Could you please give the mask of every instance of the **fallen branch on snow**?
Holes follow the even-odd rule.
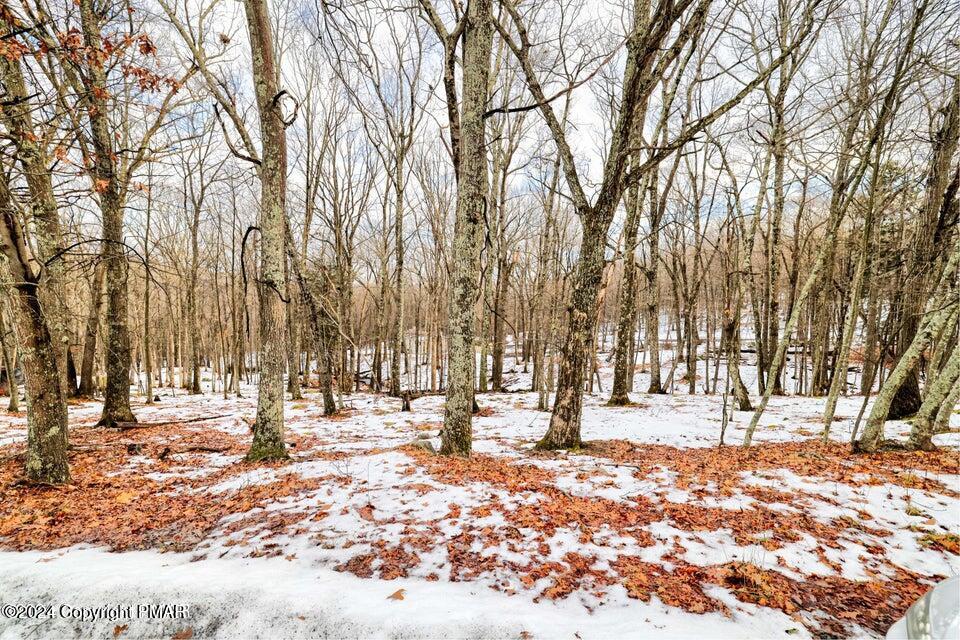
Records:
[[[201,422],[227,417],[230,417],[235,414],[218,414],[220,415],[205,416],[182,420],[173,420],[158,422],[117,422],[110,428],[122,431],[144,428]]]

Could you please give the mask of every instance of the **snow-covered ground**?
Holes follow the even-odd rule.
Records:
[[[73,487],[35,490],[15,484],[17,460],[7,459],[0,472],[0,604],[51,606],[30,620],[0,616],[0,637],[446,637],[563,638],[683,637],[737,638],[833,635],[876,636],[935,579],[960,572],[960,558],[949,550],[960,530],[960,487],[955,434],[938,436],[939,454],[888,454],[869,458],[847,456],[845,446],[863,398],[841,398],[832,432],[836,445],[819,445],[821,398],[773,398],[748,452],[718,445],[724,403],[720,395],[633,395],[635,406],[608,408],[609,368],[602,367],[603,391],[585,397],[582,451],[538,454],[531,447],[546,429],[550,415],[536,410],[537,395],[522,391],[481,395],[471,461],[441,459],[410,443],[438,443],[444,398],[430,395],[414,400],[412,412],[401,412],[399,400],[366,393],[348,395],[342,416],[324,419],[317,391],[286,405],[290,463],[252,466],[241,461],[255,411],[255,389],[237,399],[162,390],[159,404],[134,403],[140,422],[159,424],[117,433],[94,428],[101,406],[95,402],[71,405]],[[0,458],[23,448],[24,416],[2,416]],[[151,619],[135,608],[143,604],[188,606],[172,617]],[[738,445],[751,414],[735,412],[724,439]],[[78,620],[104,604],[122,608],[117,619]],[[507,389],[528,386],[529,375],[508,366]],[[910,425],[890,422],[887,436],[905,435]],[[635,388],[646,389],[646,375],[640,373]]]

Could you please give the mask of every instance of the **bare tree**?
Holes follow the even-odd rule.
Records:
[[[648,13],[640,2],[634,3],[632,23],[625,39],[626,57],[620,101],[611,139],[606,150],[601,184],[592,202],[587,196],[569,142],[531,60],[532,42],[524,19],[517,7],[508,1],[503,4],[510,26],[498,23],[498,30],[519,60],[535,105],[543,116],[560,151],[568,188],[583,229],[580,253],[572,296],[569,323],[562,353],[556,398],[549,430],[537,446],[546,449],[579,447],[583,386],[587,361],[586,346],[590,343],[595,324],[595,313],[605,260],[606,236],[625,187],[681,147],[730,110],[762,83],[793,51],[784,51],[732,97],[680,131],[638,166],[629,169],[630,136],[635,118],[640,116],[638,108],[655,90],[658,80],[677,60],[687,47],[695,46],[702,36],[712,2],[659,3]],[[809,34],[817,22],[815,14],[820,2],[815,0],[805,7],[799,33]],[[578,82],[570,78],[566,90],[572,90]]]

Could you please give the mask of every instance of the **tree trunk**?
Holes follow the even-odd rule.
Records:
[[[107,301],[106,378],[103,412],[97,425],[110,427],[119,422],[136,422],[130,406],[130,371],[131,361],[128,312],[128,266],[124,248],[123,228],[124,206],[121,181],[117,166],[118,158],[113,147],[114,133],[109,117],[107,99],[110,94],[103,60],[92,56],[87,58],[88,81],[92,88],[85,100],[95,154],[92,172],[95,190],[99,192],[103,231],[102,258],[106,266],[105,280]],[[84,44],[91,50],[101,50],[101,18],[95,12],[93,0],[80,0],[80,15]]]
[[[150,268],[150,234],[152,207],[152,180],[148,179],[146,216],[143,247],[145,277],[144,282],[143,307],[143,339],[146,404],[153,404],[153,369],[151,335],[151,304],[150,289],[152,274]],[[149,177],[152,178],[152,171]]]
[[[960,141],[960,81],[955,79],[950,99],[943,109],[944,115],[943,123],[935,138],[933,153],[927,178],[923,207],[916,217],[918,221],[917,238],[907,287],[903,291],[903,305],[902,324],[898,340],[901,353],[909,348],[920,324],[920,316],[927,298],[926,287],[931,269],[948,243],[935,243],[939,222],[943,219],[940,208],[951,206],[946,196],[951,180],[951,170]],[[908,371],[891,404],[888,419],[898,419],[915,413],[921,405],[918,370],[914,368]],[[960,169],[956,169],[952,178],[955,182],[960,174]]]
[[[200,355],[200,327],[197,296],[198,292],[199,260],[199,228],[201,208],[200,202],[195,202],[190,223],[190,262],[187,295],[187,318],[190,328],[190,334],[189,339],[191,352],[190,357],[191,374],[189,390],[191,394],[198,394],[202,392],[201,386]]]
[[[16,140],[16,157],[22,168],[29,195],[30,211],[39,259],[44,263],[38,290],[54,349],[61,387],[65,395],[76,393],[77,382],[75,377],[71,379],[67,366],[70,338],[67,322],[69,315],[64,279],[65,271],[64,257],[60,255],[63,245],[59,213],[46,151],[34,129],[32,113],[36,107],[28,93],[20,61],[14,56],[3,56],[0,60],[0,74],[5,96],[0,105],[0,114],[12,140]],[[0,28],[0,36],[9,35],[10,24],[4,23]]]
[[[850,350],[861,304],[863,284],[870,254],[876,202],[876,192],[879,182],[879,162],[875,162],[863,228],[861,234],[859,255],[851,288],[851,295],[847,307],[842,336],[835,361],[834,372],[827,399],[823,417],[824,427],[822,437],[824,443],[829,440],[829,433],[834,417],[839,396],[846,393],[847,371]],[[877,155],[878,161],[880,156],[878,151]]]
[[[7,260],[6,275],[12,285],[12,313],[21,347],[21,360],[26,384],[28,433],[25,471],[28,481],[45,484],[60,484],[70,482],[67,454],[68,441],[66,400],[60,381],[56,352],[38,293],[38,277],[33,266],[39,263],[30,248],[16,212],[5,174],[0,174],[0,240],[0,249]]]
[[[644,342],[650,358],[650,381],[648,393],[655,394],[664,394],[664,389],[661,378],[660,353],[659,343],[660,301],[658,278],[659,268],[659,252],[661,211],[653,191],[655,187],[651,184],[650,205],[650,224],[648,256],[649,263],[645,271],[647,286],[646,327],[644,337]]]
[[[302,297],[297,294],[297,287],[289,273],[290,268],[287,259],[285,263],[285,289],[288,302],[285,306],[286,316],[286,326],[287,340],[286,344],[287,354],[287,368],[288,374],[287,390],[291,395],[292,400],[302,400],[301,384],[299,372],[301,351],[298,328],[298,306],[297,301]]]
[[[505,333],[506,321],[504,317],[510,277],[513,266],[513,261],[505,255],[500,262],[496,284],[494,304],[491,389],[498,392],[503,391],[503,376],[505,349]],[[519,335],[514,337],[519,340]]]
[[[401,392],[400,361],[404,346],[404,329],[403,314],[404,310],[403,291],[404,248],[403,226],[404,206],[404,163],[403,152],[401,152],[396,166],[395,187],[396,192],[394,229],[395,253],[394,308],[395,312],[391,364],[391,383],[390,394],[395,397],[399,397]]]
[[[457,207],[450,281],[448,375],[444,423],[441,435],[441,454],[469,456],[472,443],[471,419],[474,400],[474,335],[476,292],[480,273],[480,253],[482,245],[482,227],[487,206],[488,187],[484,114],[487,103],[493,30],[491,0],[473,0],[468,4],[463,49],[462,109],[460,115]]]
[[[484,393],[488,391],[489,342],[490,313],[487,308],[487,301],[490,289],[491,269],[487,266],[481,265],[481,278],[479,302],[480,312],[479,340],[480,344],[478,372],[478,379],[476,387],[479,392]]]
[[[875,452],[881,446],[883,438],[883,426],[897,392],[919,361],[923,352],[946,325],[953,316],[957,301],[957,287],[956,276],[958,264],[960,260],[960,250],[954,248],[952,255],[945,266],[938,285],[939,292],[930,305],[931,311],[925,316],[915,337],[903,354],[881,389],[876,398],[861,439],[855,446],[857,450],[869,453]]]
[[[743,382],[740,373],[740,358],[741,344],[739,326],[739,311],[732,313],[725,313],[723,321],[723,333],[728,356],[727,369],[734,394],[740,411],[749,411],[753,409],[746,386]]]
[[[798,295],[784,330],[784,339],[780,341],[777,349],[773,356],[770,367],[770,379],[776,380],[785,360],[786,352],[790,342],[789,338],[795,329],[804,304],[811,293],[815,284],[819,279],[831,245],[836,242],[836,236],[845,211],[837,205],[831,212],[831,220],[822,246],[803,286]],[[749,447],[751,443],[754,432],[775,388],[774,384],[766,384],[760,403],[755,411],[744,437],[743,446]]]
[[[0,306],[0,347],[3,357],[3,364],[7,380],[9,400],[7,411],[12,413],[19,412],[19,387],[17,383],[15,372],[16,350],[16,339],[12,332],[12,324],[7,322],[6,318],[8,314],[6,311],[7,305],[4,301]]]
[[[86,321],[84,345],[81,363],[80,383],[76,396],[81,397],[91,398],[95,390],[94,369],[96,357],[97,338],[103,301],[103,289],[105,274],[105,266],[102,262],[98,262],[95,268],[91,286],[90,307]]]
[[[104,252],[107,306],[106,383],[104,391],[104,404],[102,416],[97,425],[112,426],[119,422],[132,422],[137,421],[130,407],[130,345],[127,312],[127,279],[128,265],[121,245],[123,236],[123,212],[120,200],[112,195],[103,194],[101,201],[104,224]]]
[[[784,331],[784,337],[774,355],[770,369],[770,377],[776,381],[784,361],[791,337],[799,319],[801,309],[819,280],[829,258],[833,257],[839,229],[850,203],[861,183],[874,150],[881,140],[897,99],[907,85],[901,81],[912,53],[916,35],[923,18],[923,11],[917,11],[909,28],[909,33],[900,52],[891,81],[885,93],[879,113],[873,123],[866,141],[858,146],[859,154],[854,153],[854,142],[861,118],[870,105],[868,86],[869,79],[860,78],[858,93],[853,112],[848,120],[841,145],[840,160],[834,172],[833,189],[830,202],[828,223],[822,245],[801,290],[794,301]],[[748,426],[742,446],[750,446],[754,432],[774,390],[775,384],[767,384],[760,402]],[[853,170],[849,168],[855,159],[859,160]]]
[[[930,450],[934,448],[932,438],[935,433],[935,422],[943,405],[960,378],[960,346],[955,346],[951,356],[936,378],[928,383],[926,395],[920,409],[914,419],[910,436],[910,444],[914,449]],[[958,313],[954,312],[953,323],[957,318]]]
[[[595,327],[596,306],[604,265],[604,252],[606,245],[607,220],[605,215],[594,216],[590,211],[579,213],[584,223],[583,236],[569,312],[569,327],[561,353],[560,368],[553,411],[548,431],[537,445],[538,449],[578,448],[581,444],[580,433],[580,423],[585,373],[589,358],[587,352]]]
[[[261,186],[260,209],[260,280],[259,391],[253,441],[247,455],[249,461],[286,459],[287,455],[283,434],[285,314],[283,301],[285,246],[286,147],[285,128],[280,106],[279,73],[274,57],[275,53],[271,23],[266,0],[244,0],[251,50],[255,95],[259,114],[262,149],[259,171]]]
[[[852,286],[851,299],[849,300],[841,339],[835,361],[834,372],[827,398],[823,418],[824,428],[822,436],[823,442],[828,442],[830,428],[833,421],[839,396],[846,393],[847,379],[847,370],[851,345],[862,298],[862,287],[867,259],[866,252],[868,247],[864,246],[859,257]]]
[[[948,431],[950,427],[950,418],[953,413],[955,408],[960,400],[960,377],[954,382],[953,386],[940,406],[934,421],[934,433],[943,433]]]
[[[637,271],[635,257],[640,217],[644,193],[634,186],[627,193],[626,203],[628,210],[623,233],[624,237],[623,270],[620,293],[618,303],[617,338],[614,360],[614,371],[613,384],[609,405],[626,405],[630,403],[628,392],[632,386],[632,381],[634,374],[634,364],[631,356],[637,311]]]

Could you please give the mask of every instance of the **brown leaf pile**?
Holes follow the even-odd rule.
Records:
[[[825,444],[817,440],[797,441],[758,445],[745,449],[739,446],[683,449],[667,445],[633,443],[625,440],[589,441],[583,450],[593,456],[600,456],[621,464],[629,464],[637,468],[637,476],[644,476],[663,467],[678,472],[677,487],[683,489],[712,482],[725,494],[738,485],[736,473],[782,470],[833,482],[841,482],[853,486],[889,483],[909,488],[934,491],[957,498],[960,493],[927,474],[960,474],[960,452],[950,449],[940,449],[933,452],[911,451],[895,451],[866,455],[851,455],[849,446],[833,442]]]
[[[361,577],[388,580],[412,576],[440,580],[422,559],[441,549],[450,581],[484,580],[509,595],[528,589],[536,598],[561,599],[576,593],[591,594],[601,601],[614,588],[645,602],[653,598],[693,613],[729,612],[724,604],[708,594],[710,584],[727,589],[743,602],[781,610],[822,635],[848,635],[852,622],[882,633],[937,577],[911,573],[887,560],[883,543],[891,534],[863,511],[827,496],[744,483],[741,474],[788,471],[811,480],[857,486],[889,484],[956,498],[958,493],[935,476],[960,473],[960,461],[954,450],[929,453],[891,452],[873,456],[851,456],[845,446],[808,441],[740,448],[686,449],[616,440],[586,444],[583,456],[558,453],[559,467],[478,454],[469,459],[439,457],[414,447],[401,448],[411,462],[400,469],[401,477],[424,471],[434,483],[408,482],[389,489],[420,497],[444,491],[444,486],[468,486],[479,500],[467,506],[449,502],[438,517],[423,519],[414,505],[398,515],[379,510],[368,489],[342,475],[304,478],[281,465],[249,465],[238,462],[212,469],[209,453],[239,457],[246,451],[246,441],[197,422],[119,432],[91,428],[73,429],[72,484],[61,488],[32,487],[19,483],[21,463],[12,444],[0,450],[0,544],[11,549],[50,549],[85,543],[121,550],[150,548],[193,550],[216,531],[231,546],[256,541],[250,556],[283,556],[280,534],[304,535],[334,507],[311,499],[309,508],[291,500],[333,488],[353,488],[355,501],[335,508],[360,520],[364,533],[355,540],[337,540],[340,549],[363,543],[363,551],[334,567]],[[809,536],[818,542],[817,555],[838,575],[794,577],[802,572],[780,560],[784,572],[735,561],[699,567],[684,560],[686,550],[676,538],[655,537],[650,530],[654,523],[664,523],[697,537],[702,533],[728,530],[738,545],[760,545],[771,552]],[[613,499],[561,490],[557,468],[567,468],[576,482],[597,487],[615,486],[610,468],[628,466],[640,480],[668,470],[676,477],[648,494]],[[843,579],[838,565],[828,559],[826,549],[843,549],[843,540],[861,544],[870,558],[862,564],[869,581]],[[361,452],[324,452],[318,438],[291,436],[299,460],[339,460]],[[918,529],[918,543],[944,553],[960,553],[957,533]],[[239,488],[220,492],[213,487],[264,466],[276,470],[271,483],[236,483]],[[672,549],[657,563],[641,560],[634,550],[672,541]],[[572,531],[584,548],[565,552],[552,548],[553,536]],[[829,521],[809,515],[815,502],[833,505],[845,513]],[[741,509],[710,506],[707,499],[743,496]],[[619,555],[600,561],[595,548],[611,547],[615,538]],[[675,486],[693,498],[681,503],[667,498]],[[264,507],[286,500],[293,503],[269,512]],[[170,476],[156,480],[143,476],[146,471]],[[318,534],[316,544],[330,544]]]
[[[892,533],[870,523],[870,514],[857,510],[827,523],[806,513],[802,507],[808,498],[840,505],[826,496],[783,491],[742,483],[740,472],[787,469],[796,474],[856,486],[888,483],[952,496],[957,493],[930,475],[958,473],[957,452],[881,454],[877,456],[851,457],[846,446],[806,442],[756,446],[747,452],[736,446],[717,449],[681,449],[660,445],[640,445],[621,440],[588,444],[585,452],[635,467],[639,479],[665,467],[677,473],[676,485],[697,496],[724,497],[739,491],[760,503],[737,510],[706,506],[698,501],[679,503],[633,495],[628,501],[570,495],[554,486],[555,474],[533,465],[518,464],[488,456],[475,456],[469,460],[441,458],[413,450],[408,452],[436,480],[451,484],[481,482],[516,493],[535,494],[537,499],[512,508],[497,500],[473,511],[479,518],[499,510],[509,526],[469,530],[447,545],[451,563],[451,579],[471,579],[506,569],[518,574],[525,588],[539,588],[539,597],[562,598],[581,588],[600,596],[611,584],[620,583],[631,597],[647,600],[654,595],[667,604],[692,612],[727,611],[725,605],[704,593],[706,583],[730,589],[740,600],[798,616],[804,612],[810,615],[797,619],[820,632],[835,635],[850,633],[846,625],[852,621],[881,633],[940,577],[912,573],[885,560],[883,549],[868,540],[887,537]],[[663,520],[680,529],[693,532],[729,529],[738,545],[759,544],[772,551],[807,534],[818,540],[820,560],[837,570],[841,568],[827,558],[822,547],[842,549],[841,540],[864,543],[884,572],[863,569],[876,578],[863,582],[832,576],[793,580],[781,572],[763,569],[748,563],[727,563],[702,567],[689,564],[678,556],[687,550],[675,542],[675,552],[665,557],[672,569],[625,554],[610,564],[610,572],[596,569],[592,556],[567,553],[561,561],[547,559],[551,552],[547,539],[562,528],[578,530],[582,542],[598,542],[593,536],[601,527],[635,539],[640,547],[655,544],[646,526]],[[495,547],[505,542],[509,551],[524,551],[531,559],[527,565],[517,565],[470,549]],[[955,535],[927,535],[923,538],[930,547],[952,550]],[[778,503],[798,507],[788,512],[767,508],[763,503]],[[524,545],[521,531],[533,532],[534,549]],[[603,473],[580,471],[576,479],[585,481]]]
[[[117,473],[136,455],[151,459],[150,473],[174,473],[181,469],[201,467],[206,459],[202,449],[242,456],[247,446],[229,434],[186,425],[165,425],[161,428],[144,428],[129,432],[84,428],[72,430],[71,484],[60,487],[38,487],[20,483],[21,463],[15,456],[0,464],[0,543],[11,549],[53,549],[82,543],[105,546],[114,550],[155,548],[180,551],[193,549],[226,515],[246,512],[282,498],[317,489],[323,479],[305,479],[296,474],[284,474],[271,483],[242,486],[233,492],[211,493],[204,490],[248,470],[267,465],[232,464],[200,478],[174,477],[159,481],[146,478],[142,472]]]

